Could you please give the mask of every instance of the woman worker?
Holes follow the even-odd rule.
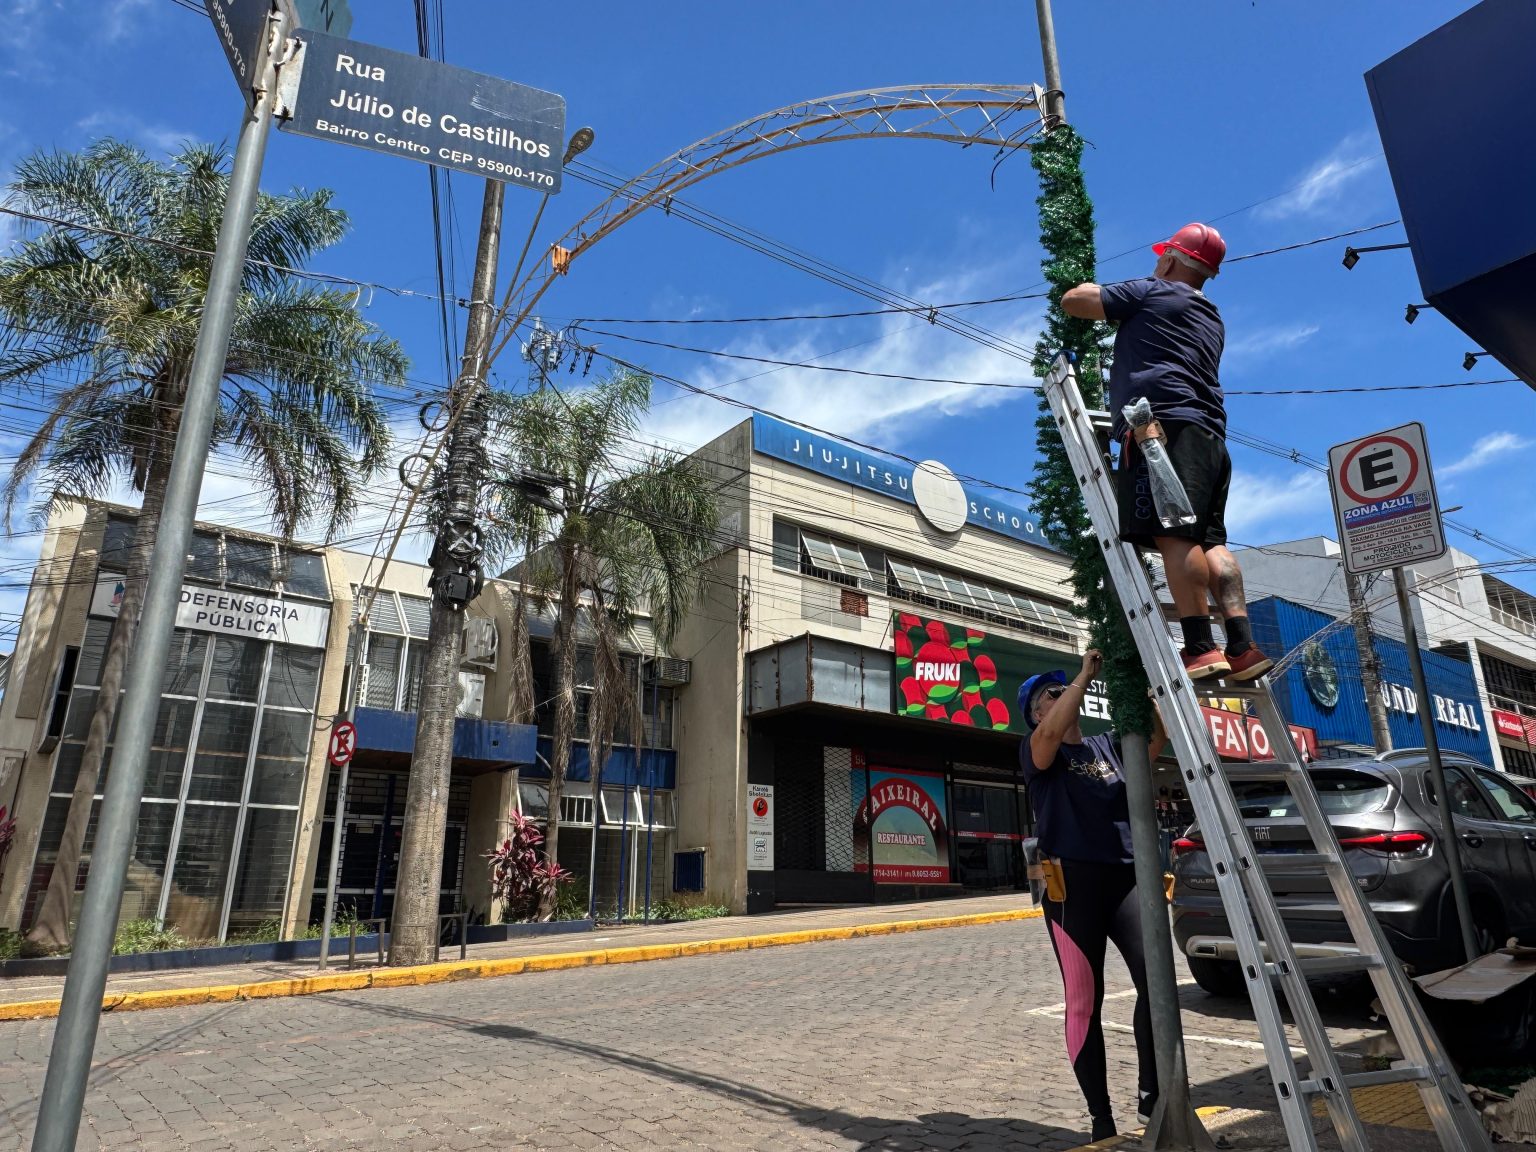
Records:
[[[1117,1134],[1107,1082],[1106,1054],[1101,1020],[1106,943],[1112,940],[1122,956],[1137,990],[1133,1030],[1138,1054],[1138,1115],[1149,1119],[1158,1092],[1126,791],[1118,734],[1084,737],[1078,724],[1084,696],[1103,664],[1100,651],[1091,648],[1084,655],[1080,672],[1070,683],[1061,670],[1034,675],[1021,686],[1017,702],[1032,734],[1021,746],[1020,757],[1035,818],[1040,851],[1049,875],[1044,913],[1065,988],[1067,1053],[1091,1114],[1094,1142]],[[1167,740],[1160,719],[1149,745],[1149,759],[1155,760]]]

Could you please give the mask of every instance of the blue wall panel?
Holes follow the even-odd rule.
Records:
[[[1317,640],[1317,634],[1334,622],[1328,615],[1273,596],[1249,605],[1255,642],[1273,657],[1302,647],[1302,653],[1276,684],[1281,707],[1289,722],[1315,729],[1320,742],[1371,745],[1373,741],[1353,629],[1343,625]],[[1448,655],[1420,650],[1431,699],[1423,704],[1435,719],[1436,737],[1442,748],[1468,754],[1486,763],[1491,761],[1489,742],[1471,665]],[[1423,739],[1406,646],[1398,639],[1373,634],[1372,641],[1389,697],[1389,726],[1395,747],[1423,747]]]

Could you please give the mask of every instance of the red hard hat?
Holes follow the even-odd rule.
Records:
[[[1159,256],[1163,255],[1166,249],[1171,247],[1209,267],[1212,275],[1217,275],[1226,252],[1226,245],[1219,232],[1209,225],[1198,223],[1190,223],[1179,229],[1169,240],[1153,245],[1153,252]]]

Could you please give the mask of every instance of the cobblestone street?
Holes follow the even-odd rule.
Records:
[[[1059,979],[1040,920],[473,982],[108,1016],[103,1020],[80,1148],[373,1148],[684,1148],[831,1149],[1070,1148],[1086,1142],[1084,1109],[1062,1052]],[[1255,1034],[1240,1006],[1211,1000],[1189,985],[1184,1018],[1197,1103],[1269,1109],[1272,1097]],[[0,1148],[25,1148],[31,1133],[53,1022],[0,1024]],[[1125,1129],[1135,1080],[1127,977],[1115,960],[1106,1011],[1111,1070]],[[1336,1043],[1362,1051],[1369,1032],[1338,1027]]]

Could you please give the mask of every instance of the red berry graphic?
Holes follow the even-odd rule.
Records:
[[[986,633],[978,630],[968,628],[966,632],[966,641],[969,646],[978,646],[984,642],[986,638]]]
[[[948,719],[948,714],[944,706],[941,704],[930,703],[926,709],[926,715],[928,719],[935,720],[943,720]]]
[[[897,668],[904,671],[910,666],[913,653],[912,641],[904,632],[896,632],[894,638],[894,642]]]
[[[932,641],[948,646],[950,642],[950,637],[946,626],[943,622],[936,620],[929,620],[926,625],[926,633]]]
[[[1002,730],[1008,728],[1010,721],[1010,717],[1007,705],[1004,701],[998,698],[987,700],[986,709],[992,721],[992,727],[996,730]]]
[[[966,711],[962,710],[957,712],[950,718],[954,724],[965,726],[973,726],[972,716]]]
[[[910,613],[900,613],[898,616],[898,627],[903,630],[908,630],[921,627],[923,622],[920,617]]]
[[[900,687],[905,700],[903,712],[909,715],[914,715],[922,711],[926,707],[927,699],[926,691],[916,679],[909,677],[902,681]]]
[[[991,658],[983,654],[975,657],[973,663],[979,678],[980,687],[985,691],[995,687],[997,683],[997,675],[995,663]]]
[[[962,706],[968,709],[977,707],[983,703],[979,690],[962,690],[961,699]]]

